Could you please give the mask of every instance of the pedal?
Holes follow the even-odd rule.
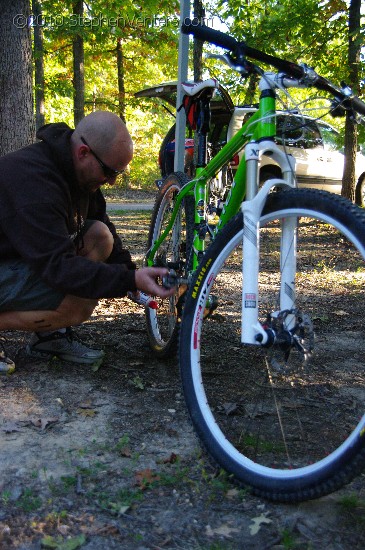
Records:
[[[168,273],[167,275],[162,278],[162,285],[163,287],[168,289],[179,286],[184,284],[188,284],[188,279],[180,277],[179,277],[175,271],[171,269]]]

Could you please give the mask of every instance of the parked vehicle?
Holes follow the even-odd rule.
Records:
[[[296,172],[298,186],[321,189],[340,194],[341,192],[344,161],[343,147],[338,131],[324,121],[301,115],[296,112],[282,112],[277,113],[277,143],[289,154],[293,155],[296,160]],[[257,105],[234,106],[228,93],[221,84],[212,102],[212,114],[209,138],[212,156],[234,135],[242,125],[257,109]],[[162,178],[174,171],[175,133],[175,125],[173,125],[166,135],[160,147],[158,159]],[[177,82],[168,82],[136,92],[135,97],[159,98],[175,109],[176,103]],[[356,203],[365,207],[365,157],[359,150],[357,154],[355,171],[356,179]],[[280,169],[273,160],[266,156],[262,158],[260,173],[260,183],[272,177],[281,177]],[[185,171],[192,176],[194,172],[194,140],[188,129],[185,141]],[[233,159],[230,165],[233,175],[239,162],[242,151],[239,156]]]

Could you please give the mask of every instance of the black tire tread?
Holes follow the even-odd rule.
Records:
[[[297,488],[295,481],[291,487],[284,483],[281,488],[276,481],[267,483],[267,487],[259,486],[253,481],[246,481],[250,474],[246,472],[241,476],[227,466],[226,461],[223,456],[217,457],[217,452],[211,451],[211,435],[201,416],[200,409],[194,394],[189,358],[190,350],[186,343],[190,341],[195,303],[190,290],[187,297],[180,334],[179,356],[183,390],[191,422],[204,449],[213,463],[227,470],[233,477],[235,483],[248,489],[251,493],[272,501],[291,503],[314,499],[330,493],[344,486],[363,471],[365,464],[365,440],[357,445],[356,451],[346,464],[342,464],[327,478],[318,483],[308,482],[308,487]],[[263,212],[268,213],[288,208],[295,207],[302,209],[304,204],[317,212],[326,211],[330,213],[354,232],[359,241],[365,246],[365,211],[343,198],[327,192],[309,189],[293,189],[273,194],[269,194]],[[206,263],[215,258],[217,254],[234,235],[243,228],[243,217],[240,212],[227,224],[209,248],[203,260],[193,278],[191,285],[192,290],[198,278],[205,279],[209,274],[209,268],[204,271]]]

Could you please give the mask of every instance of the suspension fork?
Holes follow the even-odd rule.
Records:
[[[243,264],[242,268],[243,278],[241,330],[241,341],[246,344],[267,345],[275,341],[275,336],[271,331],[264,328],[259,321],[259,254],[260,239],[259,237],[260,219],[268,194],[273,187],[295,186],[294,176],[295,170],[294,160],[285,158],[282,152],[272,144],[263,142],[259,144],[248,143],[245,149],[245,155],[247,166],[247,200],[243,202],[241,208],[243,215]],[[280,311],[292,311],[295,306],[296,241],[297,220],[293,217],[289,217],[282,220],[281,229],[280,262],[281,279],[280,288]],[[272,179],[267,181],[256,194],[260,155],[264,153],[270,148],[270,155],[280,164],[284,179]],[[291,314],[286,317],[286,329],[290,330],[295,324],[295,315]],[[280,312],[269,312],[274,316]]]

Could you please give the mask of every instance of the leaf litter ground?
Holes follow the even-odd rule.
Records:
[[[42,548],[98,550],[113,549],[141,549],[227,550],[265,548],[327,549],[364,548],[365,486],[363,475],[344,489],[322,499],[296,505],[273,504],[255,497],[234,485],[225,473],[214,468],[203,453],[189,423],[180,384],[177,360],[162,361],[153,356],[147,342],[143,309],[126,299],[102,301],[89,322],[78,329],[79,336],[89,344],[106,350],[106,358],[99,371],[58,361],[36,362],[25,357],[26,333],[5,333],[7,352],[16,360],[17,368],[14,374],[0,379],[0,434],[1,456],[0,501],[0,548],[30,550]],[[149,212],[117,211],[110,215],[137,261],[142,264],[148,229]]]

